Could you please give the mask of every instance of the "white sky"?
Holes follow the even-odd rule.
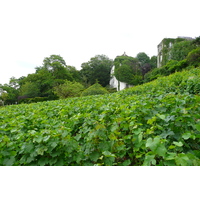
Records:
[[[200,36],[199,18],[199,0],[192,0],[188,1],[180,0],[0,0],[0,84],[8,83],[10,78],[14,76],[17,78],[35,72],[35,67],[41,66],[44,58],[53,54],[57,54],[63,57],[67,65],[75,66],[79,71],[81,68],[81,64],[88,61],[96,55],[103,54],[107,56],[111,59],[126,52],[127,55],[135,57],[140,52],[146,52],[150,57],[157,54],[157,46],[163,38],[168,37],[176,38],[178,36],[185,36],[196,37]]]

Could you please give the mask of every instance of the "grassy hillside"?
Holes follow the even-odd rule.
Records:
[[[107,165],[159,165],[163,166],[172,165],[200,165],[200,95],[200,67],[189,71],[185,71],[176,73],[167,77],[163,77],[149,83],[111,94],[91,96],[46,102],[8,106],[0,109],[0,165]]]

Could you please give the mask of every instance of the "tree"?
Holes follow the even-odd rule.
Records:
[[[136,58],[131,57],[129,56],[124,55],[120,56],[117,56],[114,61],[115,69],[114,74],[118,81],[124,82],[129,84],[132,85],[136,85],[141,83],[142,81],[142,72],[140,67],[139,60]]]
[[[155,56],[150,58],[146,53],[142,52],[141,52],[137,54],[136,58],[139,60],[142,73],[143,78],[144,80],[144,75],[151,70],[151,69],[156,67],[157,63],[157,57]]]
[[[141,52],[137,54],[136,58],[139,60],[141,67],[145,65],[145,64],[149,64],[150,63],[150,59],[148,55],[146,53],[142,52]]]
[[[1,93],[1,97],[5,102],[5,104],[15,104],[17,102],[17,98],[19,94],[19,93],[18,89],[16,89],[7,84],[3,84],[5,85],[0,85],[1,91],[3,91],[3,93]]]
[[[23,96],[27,96],[28,98],[32,98],[40,96],[40,91],[38,86],[37,83],[31,82],[26,82],[25,85],[24,83],[20,89],[20,95]]]
[[[73,81],[72,75],[70,73],[67,69],[66,64],[63,58],[59,55],[51,55],[50,57],[46,57],[43,61],[43,66],[39,68],[38,67],[36,72],[43,68],[47,70],[48,72],[52,74],[53,78],[58,84],[63,81],[59,81],[62,80],[66,79],[72,81]]]
[[[157,56],[152,56],[150,60],[151,69],[153,69],[157,67]]]
[[[36,72],[32,74],[30,74],[26,77],[22,77],[19,82],[19,84],[21,88],[21,95],[31,97],[46,97],[49,99],[55,99],[59,98],[55,94],[53,90],[53,88],[60,85],[65,83],[66,80],[70,81],[74,81],[74,80],[78,81],[80,74],[74,67],[66,65],[65,61],[64,60],[61,56],[57,55],[52,55],[49,57],[44,58],[42,66],[38,67],[36,67]]]
[[[82,91],[83,91],[84,87],[83,85],[77,82],[71,82],[67,80],[66,80],[64,84],[59,85],[55,87],[54,88],[54,92],[59,98],[64,99],[70,97],[76,97],[80,96]]]
[[[13,77],[10,78],[9,85],[14,88],[17,89],[19,89],[20,85],[19,84],[19,79],[18,79],[13,76]]]
[[[67,65],[66,68],[69,72],[70,73],[73,80],[73,81],[80,82],[81,82],[81,76],[80,71],[79,71],[73,66],[71,66]]]
[[[55,70],[54,65],[54,63],[59,63],[59,65],[65,67],[66,65],[66,63],[64,59],[59,55],[52,55],[48,57],[46,57],[44,58],[43,63],[43,67],[47,69],[49,71],[53,71]]]
[[[91,85],[95,83],[96,81],[96,80],[104,87],[108,85],[110,80],[110,74],[111,68],[113,64],[113,61],[106,56],[104,55],[98,55],[96,56],[91,58],[90,61],[86,62],[87,63],[82,63],[81,67],[82,67],[81,71],[80,72],[83,80],[86,85]]]
[[[150,71],[151,69],[151,65],[149,63],[145,63],[141,68],[143,77],[144,80],[144,75]]]

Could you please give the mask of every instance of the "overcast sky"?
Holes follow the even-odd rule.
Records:
[[[196,37],[200,36],[199,17],[199,0],[192,0],[188,1],[180,0],[0,0],[0,56],[1,60],[0,65],[0,84],[8,83],[10,78],[13,76],[17,78],[35,72],[35,67],[41,66],[44,58],[54,54],[62,56],[68,65],[74,66],[80,70],[83,62],[89,61],[91,57],[102,53],[112,59],[126,52],[127,55],[135,57],[140,52],[144,52],[150,56],[157,55],[157,46],[163,38],[175,38],[178,36],[185,36]]]

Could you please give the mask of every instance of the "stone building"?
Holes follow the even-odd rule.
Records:
[[[158,51],[157,62],[157,66],[158,68],[166,64],[171,58],[170,51],[172,47],[175,43],[180,42],[186,40],[192,40],[194,39],[190,37],[180,36],[177,38],[165,38],[159,43],[157,47]]]

